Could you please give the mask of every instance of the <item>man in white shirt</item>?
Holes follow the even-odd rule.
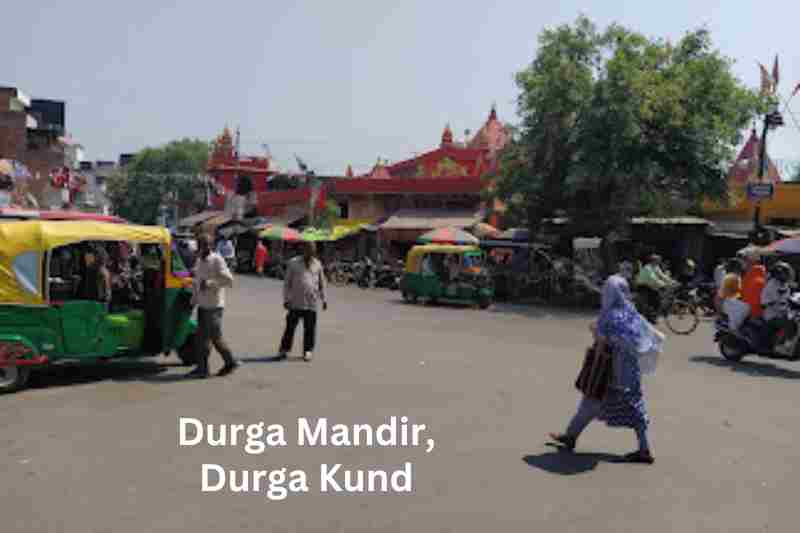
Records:
[[[238,365],[222,335],[222,320],[225,303],[225,287],[232,287],[233,277],[225,261],[219,254],[212,252],[210,236],[202,235],[198,240],[199,253],[195,264],[193,282],[193,304],[198,306],[198,328],[196,334],[198,367],[187,375],[193,378],[208,378],[208,359],[212,342],[226,363],[217,375],[224,376],[233,372]]]

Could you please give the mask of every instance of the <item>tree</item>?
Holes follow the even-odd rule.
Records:
[[[209,143],[200,140],[185,139],[171,142],[159,148],[147,148],[138,154],[126,168],[118,170],[107,182],[108,195],[117,214],[133,222],[145,224],[155,223],[159,214],[160,207],[171,199],[181,205],[202,203],[204,199],[198,177],[205,174],[209,150]]]
[[[721,199],[726,193],[726,171],[744,127],[768,103],[741,84],[730,71],[732,62],[713,49],[709,31],[702,29],[688,33],[676,44],[650,39],[616,24],[601,32],[584,16],[574,23],[543,31],[539,39],[539,49],[532,64],[516,75],[521,125],[503,156],[492,193],[506,203],[510,215],[526,223],[535,235],[542,219],[562,214],[570,218],[572,231],[603,235],[620,226],[630,215],[683,212],[700,205],[702,198]]]

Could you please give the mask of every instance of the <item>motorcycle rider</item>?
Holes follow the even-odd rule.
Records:
[[[723,292],[734,293],[738,298],[741,292],[742,274],[744,267],[740,260],[735,258],[727,261],[724,267],[724,272],[719,281],[719,285],[715,299],[715,306],[718,311],[721,311],[721,305],[725,297]],[[722,290],[727,286],[727,291]]]
[[[718,294],[718,308],[723,318],[727,319],[727,325],[731,330],[736,331],[744,324],[751,312],[751,305],[741,300],[741,279],[736,270],[741,270],[741,264],[737,261],[733,260],[727,267],[727,273],[724,278]]]
[[[787,318],[790,293],[790,283],[793,277],[793,272],[791,268],[786,262],[780,261],[772,267],[766,286],[761,294],[761,303],[763,310],[763,316],[766,323],[768,337],[774,346],[780,343],[777,334],[781,331],[785,332],[782,338],[792,338],[787,329],[794,325]]]
[[[750,251],[744,254],[746,264],[745,269],[745,274],[742,280],[742,299],[751,306],[751,318],[761,318],[763,311],[761,304],[761,294],[766,284],[766,269],[761,263],[761,258],[758,252]]]

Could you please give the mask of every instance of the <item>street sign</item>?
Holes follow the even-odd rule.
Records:
[[[774,184],[766,182],[762,183],[754,182],[747,183],[747,195],[749,200],[756,201],[771,200],[774,194]]]

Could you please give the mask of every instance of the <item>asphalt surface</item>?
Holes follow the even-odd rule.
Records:
[[[283,323],[279,282],[240,277],[228,300],[224,331],[244,366],[232,376],[201,381],[180,380],[186,369],[173,357],[152,362],[132,362],[53,370],[34,376],[30,390],[0,398],[0,531],[62,532],[263,531],[589,531],[593,532],[796,531],[795,507],[800,493],[800,421],[798,395],[800,364],[757,360],[730,365],[715,353],[707,323],[689,337],[670,336],[657,374],[645,382],[652,424],[653,466],[617,464],[617,457],[636,448],[634,432],[591,425],[572,456],[546,446],[545,432],[562,430],[579,399],[572,385],[589,338],[590,314],[531,307],[497,306],[490,310],[402,304],[398,293],[334,287],[329,311],[320,317],[320,345],[311,364],[294,358],[273,362]],[[413,447],[297,447],[297,418],[327,417],[330,423],[379,425],[394,415],[429,427],[422,437],[436,440],[432,453]],[[242,447],[178,446],[178,417],[194,417],[213,424],[283,424],[288,446],[269,448],[261,455],[248,455]],[[205,462],[236,470],[304,470],[310,492],[289,494],[282,502],[268,499],[265,488],[251,493],[201,492],[201,469]],[[320,493],[319,465],[341,463],[344,469],[394,470],[413,463],[413,492],[384,494]],[[221,364],[213,355],[212,369]]]

